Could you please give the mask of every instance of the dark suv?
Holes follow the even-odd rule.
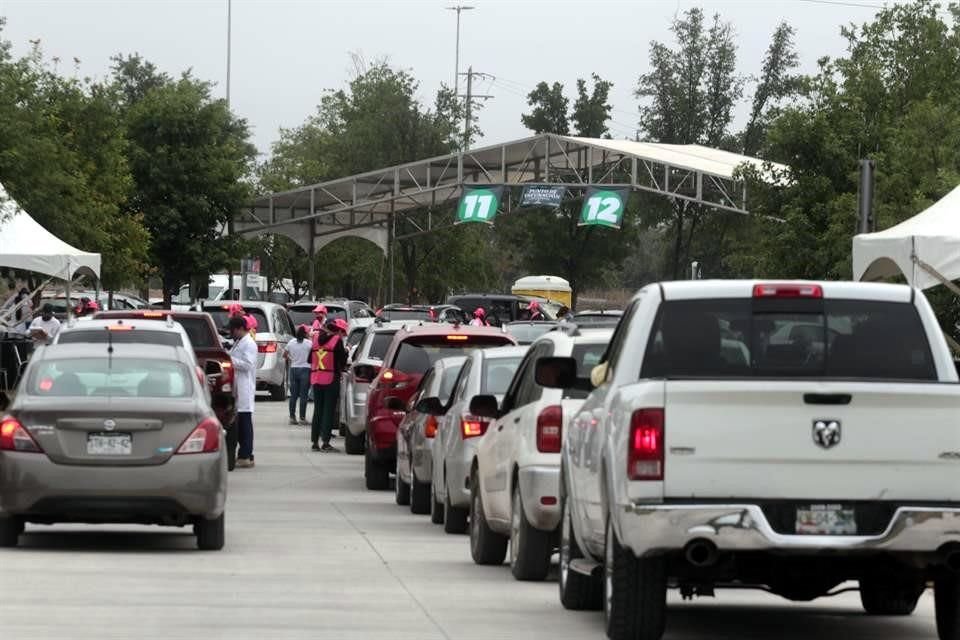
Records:
[[[388,489],[389,473],[395,469],[397,449],[397,429],[404,416],[407,403],[416,390],[424,374],[441,358],[464,355],[473,349],[511,345],[517,343],[511,335],[497,328],[426,323],[397,331],[383,359],[383,366],[368,388],[366,425],[367,441],[365,466],[366,488],[374,490]]]

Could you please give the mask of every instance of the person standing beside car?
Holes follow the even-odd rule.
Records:
[[[29,327],[29,331],[33,339],[39,343],[47,343],[55,337],[61,326],[60,322],[54,315],[53,307],[49,302],[43,305],[40,316],[33,319]]]
[[[313,335],[313,348],[310,381],[313,389],[314,409],[311,432],[312,451],[332,452],[337,450],[330,444],[334,418],[339,397],[340,376],[346,364],[347,353],[343,343],[343,337],[346,333],[348,325],[343,319],[329,320],[324,327]]]
[[[313,349],[313,342],[308,338],[309,328],[305,325],[300,325],[297,329],[295,338],[290,340],[284,355],[290,366],[290,379],[289,420],[290,425],[297,425],[297,403],[299,399],[299,424],[304,425],[308,424],[306,418],[307,404],[311,381],[311,365],[310,360]]]
[[[239,448],[236,465],[239,468],[250,468],[254,466],[253,443],[254,434],[253,427],[253,416],[256,385],[257,355],[257,346],[250,334],[247,324],[243,317],[235,316],[230,318],[228,327],[234,343],[230,351],[235,374],[234,385],[236,397],[237,432]]]

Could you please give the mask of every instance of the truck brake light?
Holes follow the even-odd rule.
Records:
[[[537,417],[536,437],[537,449],[542,453],[560,453],[562,444],[562,433],[563,413],[562,406],[558,405],[551,405],[543,409]]]
[[[754,286],[753,294],[753,298],[823,298],[823,291],[821,285],[805,284],[784,284],[775,283],[771,284],[758,284]]]
[[[627,466],[629,480],[642,481],[662,481],[664,476],[665,449],[664,436],[664,409],[641,409],[634,412],[631,419]]]

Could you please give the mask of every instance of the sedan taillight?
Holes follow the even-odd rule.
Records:
[[[42,449],[29,433],[17,419],[7,416],[0,423],[0,450],[23,452],[42,453]]]
[[[465,439],[482,436],[485,433],[488,426],[488,421],[469,416],[464,416],[461,420],[461,428],[462,438]]]
[[[212,453],[220,450],[220,440],[222,428],[219,422],[214,418],[207,418],[198,425],[177,449],[176,454]]]
[[[542,453],[560,453],[562,444],[562,433],[563,411],[561,405],[551,405],[543,409],[537,417],[536,436],[537,450]]]

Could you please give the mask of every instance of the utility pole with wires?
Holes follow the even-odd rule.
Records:
[[[464,151],[468,150],[470,145],[470,136],[472,124],[472,104],[474,99],[490,99],[495,96],[489,95],[474,95],[472,85],[474,76],[484,79],[495,80],[495,77],[490,74],[472,71],[472,66],[470,66],[467,73],[459,74],[466,76],[466,94],[462,96],[465,100],[464,146],[463,144]]]

